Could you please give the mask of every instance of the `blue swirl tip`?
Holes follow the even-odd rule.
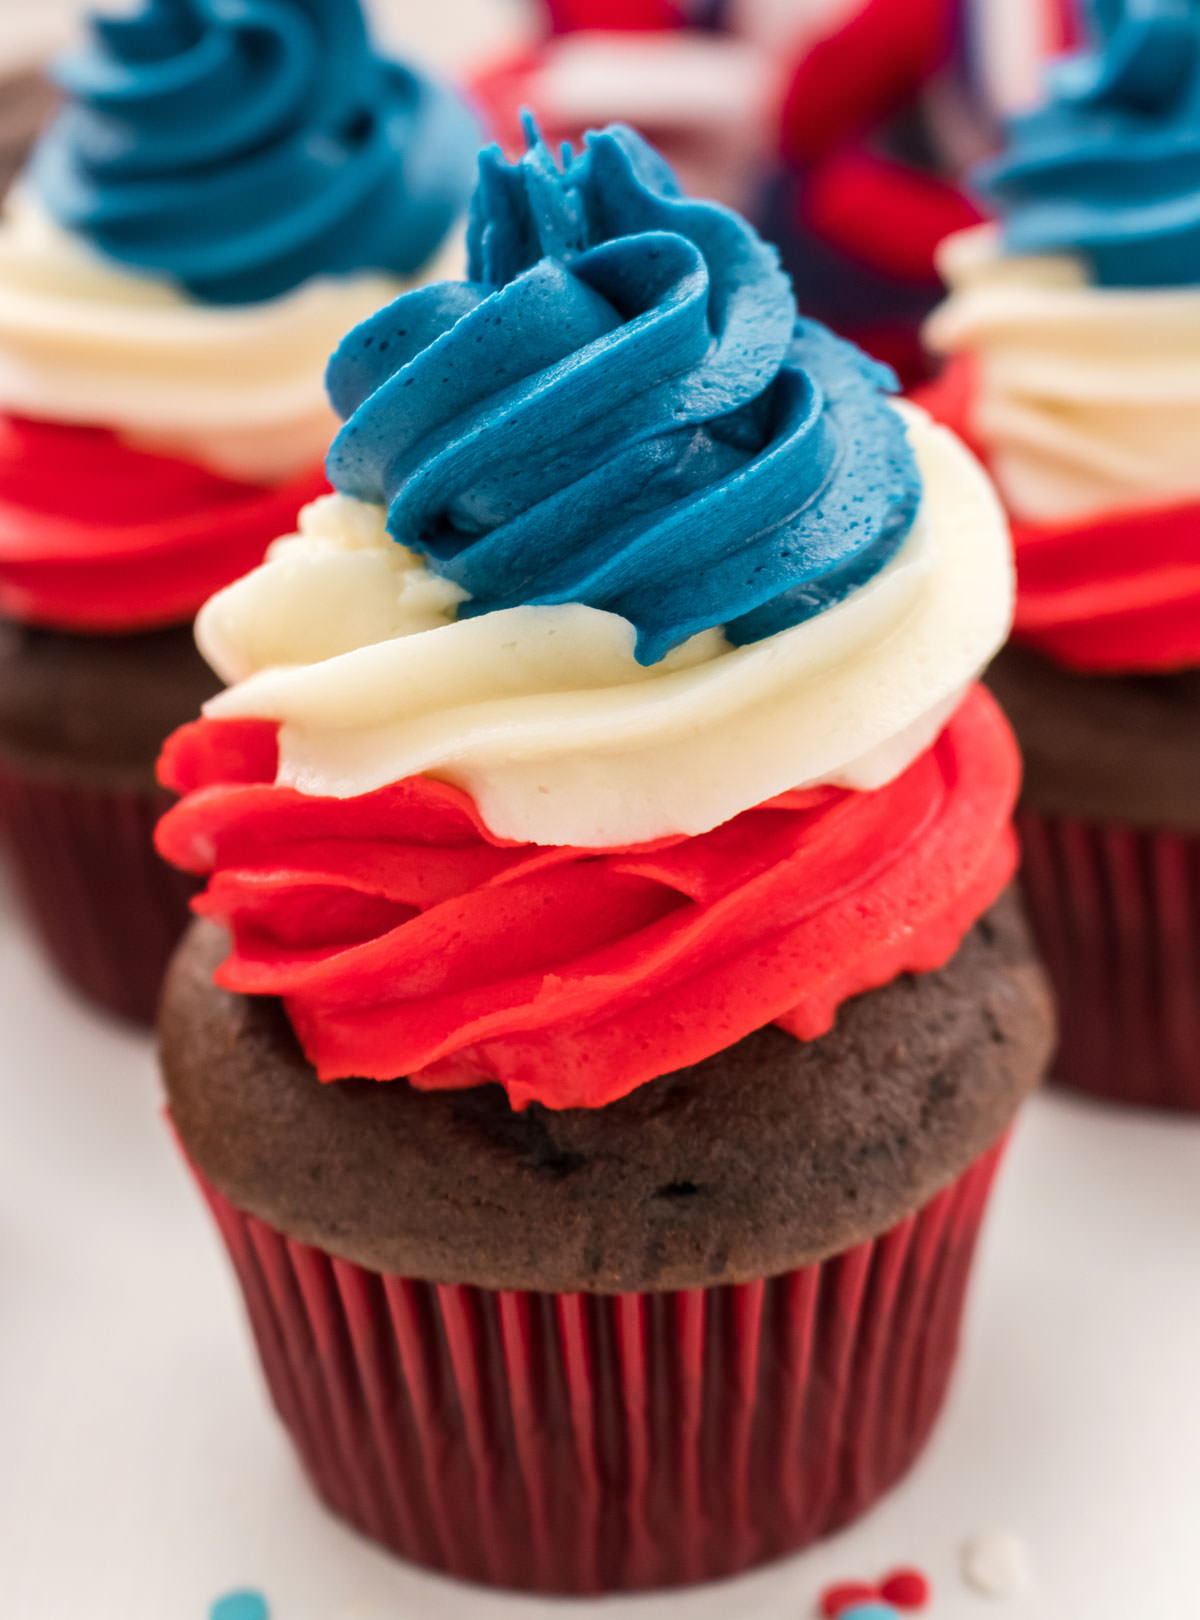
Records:
[[[913,524],[921,487],[902,422],[883,397],[897,384],[889,372],[812,321],[803,321],[776,252],[730,209],[683,196],[671,169],[641,137],[620,125],[589,132],[582,149],[556,160],[531,117],[525,120],[527,151],[511,161],[494,146],[481,153],[468,230],[468,279],[410,292],[353,330],[329,362],[329,395],[345,421],[326,462],[335,489],[386,508],[389,533],[465,591],[460,617],[533,604],[587,603],[633,622],[638,662],[652,665],[693,634],[721,625],[731,643],[755,642],[828,609],[885,567]]]
[[[408,293],[352,331],[335,352],[326,375],[331,400],[344,421],[326,465],[338,491],[386,507],[388,532],[463,590],[462,617],[523,605],[583,603],[626,617],[637,629],[636,657],[651,665],[696,633],[720,625],[735,644],[762,639],[820,613],[865,583],[894,555],[914,521],[921,486],[902,421],[886,402],[893,375],[816,323],[802,320],[777,255],[740,216],[718,204],[684,197],[670,168],[647,142],[622,125],[588,133],[582,149],[557,160],[527,118],[527,150],[512,162],[496,147],[482,151],[468,229],[468,279]]]

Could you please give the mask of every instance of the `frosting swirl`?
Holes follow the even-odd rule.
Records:
[[[1018,755],[1002,716],[972,682],[1008,631],[1013,581],[1006,526],[987,479],[953,437],[886,393],[888,374],[797,314],[774,252],[721,207],[683,201],[657,157],[627,130],[600,134],[559,170],[535,135],[519,163],[486,154],[470,235],[471,281],[412,293],[360,326],[331,362],[334,405],[349,418],[328,461],[338,492],[312,504],[263,565],[210,600],[196,624],[199,646],[229,685],[164,749],[160,778],[183,798],[158,825],[157,844],[169,860],[210,880],[198,907],[228,926],[232,947],[219,981],[240,993],[278,995],[319,1078],[406,1076],[418,1088],[501,1083],[514,1106],[600,1107],[773,1021],[801,1040],[827,1030],[845,998],[944,961],[1012,874]]]
[[[985,476],[955,438],[903,406],[925,494],[918,518],[896,558],[868,584],[819,616],[751,645],[733,649],[717,630],[702,633],[653,666],[636,662],[634,625],[619,615],[579,604],[521,606],[463,620],[457,591],[387,535],[382,508],[337,495],[301,514],[301,533],[273,546],[268,562],[211,599],[196,623],[199,646],[228,687],[207,708],[211,716],[279,721],[279,780],[308,793],[349,799],[415,774],[435,776],[465,789],[496,836],[538,843],[606,847],[707,830],[783,790],[832,782],[871,791],[893,777],[933,740],[966,687],[1005,640],[1011,619],[1012,567],[1007,527]]]
[[[828,1031],[843,1000],[895,978],[940,966],[1011,878],[1016,854],[1010,819],[1020,774],[1016,745],[994,701],[974,687],[934,745],[878,793],[790,792],[747,811],[706,834],[629,849],[545,849],[498,840],[461,791],[418,774],[349,801],[296,792],[277,781],[275,727],[262,721],[206,719],[181,729],[167,744],[160,767],[164,783],[185,796],[158,824],[157,844],[168,860],[211,879],[196,908],[230,928],[233,949],[217,980],[238,993],[278,995],[320,1079],[401,1077],[422,1089],[501,1083],[514,1106],[601,1107],[656,1076],[702,1059],[772,1021],[804,1041]]]
[[[280,484],[266,485],[224,478],[190,462],[135,449],[107,430],[0,415],[0,612],[21,622],[75,632],[127,632],[188,621],[210,593],[259,564],[269,543],[300,506],[325,488],[319,464]]]
[[[1093,46],[1054,63],[1049,72],[1047,105],[1012,121],[1009,152],[977,175],[979,189],[1003,221],[1005,245],[1013,253],[1080,252],[1098,283],[1115,286],[1191,285],[1200,281],[1200,5],[1184,0],[1090,0]]]
[[[901,422],[886,401],[892,375],[813,323],[798,319],[791,289],[774,252],[737,216],[717,205],[683,199],[663,161],[631,131],[615,128],[589,136],[581,155],[567,154],[561,171],[533,129],[525,156],[510,165],[497,149],[483,154],[470,223],[468,280],[410,292],[354,330],[335,353],[327,378],[333,405],[346,420],[326,463],[332,483],[345,494],[387,507],[388,532],[466,594],[459,618],[521,605],[580,603],[623,616],[637,628],[637,661],[652,665],[689,637],[720,625],[734,645],[757,641],[812,618],[864,585],[894,557],[913,524],[921,487]]]
[[[204,302],[250,302],[278,296],[314,276],[371,268],[408,276],[432,255],[466,202],[478,131],[465,105],[441,87],[373,53],[357,0],[149,0],[134,17],[94,19],[90,45],[61,64],[57,75],[70,100],[35,152],[29,177],[43,204],[56,219],[112,259],[171,278]]]
[[[1012,637],[1071,667],[1096,673],[1163,672],[1200,665],[1200,489],[1188,450],[1196,382],[1189,370],[1186,310],[1156,308],[1163,300],[1198,299],[1187,290],[1154,294],[1063,287],[1057,299],[1025,272],[1069,268],[1064,260],[1013,260],[1012,300],[984,298],[967,316],[972,341],[960,350],[950,344],[951,362],[919,398],[928,411],[978,449],[1009,501],[1019,586]],[[1105,349],[1106,338],[1165,356],[1159,377]],[[1075,305],[1078,300],[1134,300],[1147,307],[1137,311],[1108,312]],[[958,293],[934,331],[950,335],[962,317]],[[1031,317],[1025,341],[1015,336],[1011,320]],[[990,329],[1002,345],[1002,363],[985,339]],[[1170,370],[1178,370],[1179,390],[1169,389]],[[1151,323],[1127,317],[1136,313],[1157,318]]]
[[[7,198],[0,219],[0,410],[45,422],[106,426],[128,441],[187,459],[220,475],[259,483],[289,478],[318,466],[338,424],[320,381],[329,351],[348,326],[396,296],[403,283],[378,273],[312,279],[284,296],[252,305],[201,305],[162,279],[132,274],[91,250],[85,242],[55,224],[26,189]]]
[[[948,239],[939,258],[950,296],[927,324],[926,340],[932,351],[947,358],[970,358],[973,374],[970,438],[984,446],[1009,511],[1019,519],[1058,523],[1200,499],[1200,471],[1194,450],[1200,425],[1200,288],[1100,288],[1089,284],[1084,268],[1073,256],[1018,257],[1001,253],[994,231],[986,227]]]

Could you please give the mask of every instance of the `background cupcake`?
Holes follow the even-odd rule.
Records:
[[[995,147],[999,113],[1024,103],[1035,89],[1038,64],[1071,40],[1073,0],[805,0],[783,7],[766,0],[697,4],[682,0],[546,0],[546,37],[482,75],[475,86],[502,140],[519,150],[519,108],[532,106],[552,138],[577,139],[587,125],[616,118],[637,128],[664,150],[687,187],[739,207],[779,246],[802,307],[890,364],[908,381],[927,375],[919,327],[942,294],[934,253],[945,236],[979,220],[975,203],[961,190],[961,175]]]
[[[67,104],[40,142],[0,224],[0,702],[0,814],[35,921],[63,972],[96,1001],[134,1018],[151,1018],[165,959],[186,918],[186,889],[154,862],[149,831],[163,803],[152,778],[160,741],[214,685],[191,645],[188,621],[205,596],[259,561],[267,544],[324,485],[320,464],[334,422],[320,386],[324,359],[339,334],[426,271],[451,238],[468,190],[476,135],[472,117],[454,96],[372,51],[358,6],[345,0],[288,0],[231,14],[202,0],[153,0],[132,17],[96,20],[89,44],[57,69]]]
[[[197,634],[228,688],[167,745],[163,780],[186,796],[159,825],[160,847],[209,883],[163,999],[162,1054],[173,1120],[231,1247],[276,1405],[325,1501],[370,1535],[421,1563],[496,1584],[585,1593],[725,1575],[800,1545],[859,1513],[908,1466],[929,1431],[951,1367],[974,1238],[1004,1133],[1047,1055],[1046,995],[1010,896],[1018,764],[1011,733],[973,678],[1006,633],[1013,581],[1005,526],[984,477],[951,435],[889,403],[887,372],[798,313],[776,257],[734,213],[683,198],[656,154],[628,130],[611,130],[559,166],[536,138],[518,164],[485,153],[471,218],[469,278],[411,292],[352,331],[330,366],[331,399],[345,420],[327,463],[334,487],[260,568],[207,604]]]
[[[929,326],[930,343],[951,361],[929,404],[981,447],[1013,518],[1020,584],[1014,644],[991,677],[1017,727],[1027,762],[1023,823],[1026,883],[1036,927],[1059,989],[1064,1031],[1058,1074],[1068,1083],[1109,1097],[1191,1109],[1200,1107],[1200,468],[1193,453],[1200,406],[1196,359],[1200,322],[1200,10],[1165,5],[1093,7],[1091,48],[1055,65],[1043,110],[1015,122],[1008,154],[979,178],[1001,224],[946,244],[944,264],[952,295]]]

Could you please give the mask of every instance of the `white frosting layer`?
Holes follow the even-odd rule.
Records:
[[[324,395],[323,376],[329,354],[347,330],[403,291],[404,283],[379,274],[314,279],[284,297],[247,306],[202,306],[162,280],[132,273],[102,258],[55,224],[30,197],[18,191],[8,199],[0,224],[0,410],[53,421],[109,426],[134,443],[183,455],[218,472],[264,482],[285,478],[321,460],[338,423]],[[457,239],[429,275],[454,275],[463,251]]]
[[[261,717],[281,722],[279,780],[309,793],[351,797],[419,772],[453,782],[472,794],[487,825],[501,837],[546,844],[621,846],[675,833],[697,834],[789,788],[829,782],[874,789],[893,777],[933,740],[966,687],[1006,638],[1012,610],[1013,578],[1006,524],[985,475],[957,440],[918,412],[904,408],[926,492],[918,520],[895,560],[860,592],[806,623],[749,646],[732,649],[719,631],[705,632],[650,669],[635,662],[633,625],[617,615],[580,605],[517,608],[454,621],[455,591],[385,535],[382,510],[336,496],[308,508],[300,535],[278,542],[265,565],[209,601],[197,624],[200,648],[230,686],[205,709],[211,717]]]
[[[1200,288],[1124,289],[1090,285],[1085,265],[1069,257],[1003,257],[994,228],[984,227],[952,237],[943,246],[940,265],[951,295],[926,326],[929,346],[942,355],[968,354],[976,364],[978,389],[971,426],[987,449],[997,482],[1012,512],[1035,521],[1071,520],[1101,511],[1200,498]]]

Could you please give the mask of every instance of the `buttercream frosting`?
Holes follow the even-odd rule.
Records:
[[[1032,258],[1007,254],[994,228],[984,227],[947,240],[939,258],[950,296],[926,326],[927,342],[942,356],[971,356],[975,383],[971,430],[987,448],[992,470],[1012,513],[1035,522],[1069,521],[1119,508],[1147,507],[1200,498],[1200,462],[1195,449],[1200,423],[1200,287],[1148,289],[1099,287],[1090,282],[1084,262],[1068,254]]]
[[[1126,505],[1073,518],[1038,521],[1017,517],[1011,525],[1019,579],[1013,636],[1072,668],[1094,672],[1164,672],[1200,665],[1200,500]],[[977,408],[985,398],[974,359],[966,353],[954,357],[937,382],[920,393],[921,403],[989,460],[989,447],[979,431]]]
[[[346,421],[326,461],[331,483],[346,494],[387,505],[389,532],[466,592],[462,617],[516,606],[583,603],[623,615],[637,627],[637,659],[651,665],[690,635],[720,625],[735,644],[754,641],[820,613],[864,584],[895,555],[912,522],[920,491],[904,431],[885,400],[891,374],[798,313],[777,255],[732,211],[682,197],[661,158],[631,131],[618,127],[588,136],[583,152],[558,164],[532,130],[524,157],[510,164],[496,148],[484,153],[470,215],[468,280],[411,292],[348,335],[327,372],[331,399]]]
[[[1011,813],[1020,773],[1015,743],[995,703],[976,686],[936,741],[887,787],[869,794],[823,790],[784,794],[702,835],[623,850],[542,849],[495,839],[466,794],[425,777],[415,776],[346,802],[302,793],[277,784],[273,726],[266,722],[206,719],[176,733],[163,756],[163,780],[186,797],[159,824],[158,845],[177,865],[212,876],[198,907],[231,929],[233,945],[218,981],[241,994],[278,994],[321,1079],[404,1077],[423,1090],[499,1081],[514,1106],[601,1107],[656,1076],[699,1061],[774,1020],[800,1039],[814,1039],[831,1026],[840,1002],[907,972],[938,968],[1011,877],[1016,858]]]
[[[1056,60],[1048,69],[1044,104],[1011,120],[1005,154],[978,172],[975,184],[1001,220],[1006,250],[1017,255],[1068,252],[1082,257],[1094,282],[1114,286],[1180,286],[1200,283],[1200,8],[1188,0],[1088,0],[1091,40],[1087,48]]]
[[[280,722],[280,780],[310,793],[350,797],[421,772],[465,788],[494,835],[539,843],[607,846],[705,830],[788,788],[832,782],[871,790],[901,771],[932,739],[963,691],[1006,638],[1014,585],[1007,530],[986,478],[958,441],[903,406],[925,495],[907,540],[890,566],[840,604],[782,633],[737,649],[718,631],[703,632],[654,667],[637,662],[634,626],[620,615],[578,604],[510,608],[455,621],[455,594],[415,556],[388,539],[381,508],[336,497],[309,510],[302,535],[275,547],[267,564],[212,599],[197,621],[200,647],[229,687],[208,706],[213,717],[258,717]]]
[[[147,0],[133,16],[93,18],[89,41],[56,68],[67,103],[34,152],[29,182],[51,216],[113,261],[164,277],[203,302],[244,303],[279,297],[315,277],[373,270],[410,278],[432,257],[455,221],[471,183],[478,132],[473,116],[453,92],[373,51],[357,0],[241,0],[235,7],[216,0]]]
[[[108,430],[0,416],[0,612],[23,623],[81,633],[124,632],[186,622],[213,591],[257,565],[280,528],[293,521],[298,508],[326,487],[319,464],[284,482],[267,486],[221,477],[191,462],[133,448]]]
[[[1012,515],[1019,581],[1015,634],[1054,658],[1087,672],[1168,671],[1200,661],[1200,467],[1195,454],[1200,402],[1200,9],[1174,0],[1096,0],[1090,8],[1091,44],[1050,68],[1043,107],[1012,120],[1009,151],[980,174],[980,187],[999,215],[998,225],[953,237],[942,246],[941,266],[951,294],[927,326],[927,342],[950,362],[926,404],[979,448]]]
[[[330,367],[334,403],[348,420],[327,465],[338,492],[313,504],[260,568],[211,600],[198,619],[199,645],[230,685],[166,745],[160,775],[183,799],[159,824],[159,849],[209,881],[199,907],[231,930],[220,981],[238,993],[278,995],[320,1078],[405,1076],[419,1088],[501,1083],[514,1106],[599,1107],[772,1021],[804,1040],[825,1032],[845,998],[944,962],[1012,875],[1019,759],[1002,715],[973,679],[1006,636],[1014,588],[1005,521],[983,471],[951,434],[886,396],[887,374],[797,315],[774,256],[735,215],[682,201],[645,144],[618,130],[557,167],[536,142],[519,165],[485,158],[470,234],[470,281],[409,295],[353,332]]]

